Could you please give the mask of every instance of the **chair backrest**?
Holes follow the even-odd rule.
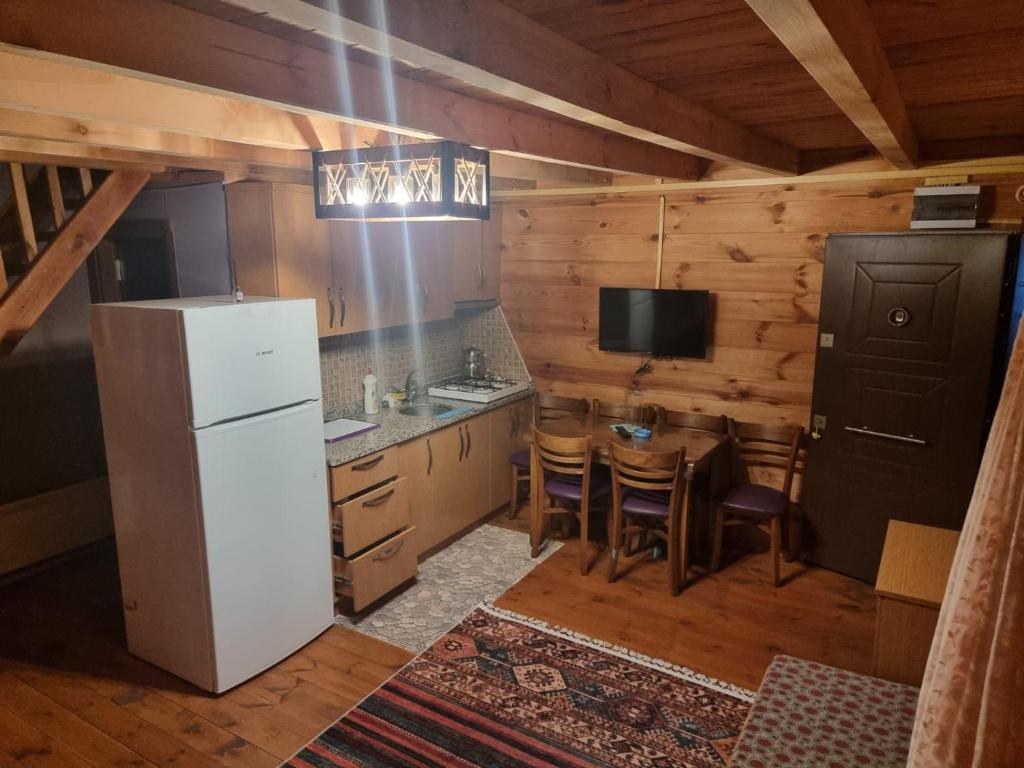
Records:
[[[628,405],[607,402],[594,398],[591,413],[593,419],[604,418],[612,418],[634,423],[652,425],[656,423],[657,415],[656,406],[650,405]]]
[[[564,475],[575,475],[584,476],[585,482],[589,480],[591,460],[591,440],[590,436],[580,437],[566,437],[551,435],[542,432],[534,425],[532,429],[534,455],[542,470]]]
[[[766,425],[729,419],[728,426],[734,459],[738,459],[745,467],[770,467],[783,470],[785,474],[782,490],[788,497],[792,487],[793,477],[803,435],[803,428],[798,425]]]
[[[681,485],[685,472],[685,450],[677,450],[657,452],[637,450],[623,446],[613,441],[609,445],[610,464],[613,484],[617,486],[627,486],[643,490],[660,491],[676,491]]]
[[[659,426],[664,425],[673,426],[709,432],[719,435],[727,435],[728,427],[726,416],[721,415],[715,416],[708,414],[704,414],[685,411],[668,410],[659,406],[657,410],[657,422]]]
[[[548,421],[572,416],[581,418],[589,411],[589,402],[584,398],[572,398],[538,392],[535,396],[534,406],[536,423],[542,423]]]

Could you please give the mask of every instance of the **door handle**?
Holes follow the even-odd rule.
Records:
[[[393,488],[373,499],[362,502],[362,507],[374,507],[379,506],[386,502],[395,493],[395,489]]]
[[[463,459],[465,450],[465,439],[462,430],[462,426],[458,426],[458,430],[460,438],[460,446],[459,459],[460,463]]]
[[[905,436],[879,432],[865,428],[860,428],[845,426],[844,430],[849,432],[867,436],[890,440],[920,446],[928,445],[926,441],[912,436]]]
[[[468,423],[466,426],[465,424],[466,442],[466,453],[465,455],[468,460],[471,449],[471,434]]]
[[[430,439],[426,437],[426,442],[428,458],[426,474],[429,476],[431,473],[433,461],[432,450]]]
[[[347,307],[343,289],[343,286],[339,285],[337,289],[337,295],[341,306],[340,317],[338,325],[339,329],[344,327],[347,311]]]
[[[363,471],[371,469],[377,466],[385,458],[383,453],[376,457],[363,463],[351,466],[353,471]]]
[[[326,291],[328,306],[329,304],[329,327],[333,329],[335,318],[335,308],[332,288],[328,286]]]
[[[482,289],[485,281],[484,270],[482,261],[478,263],[478,287]]]

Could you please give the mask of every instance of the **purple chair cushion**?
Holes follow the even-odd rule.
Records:
[[[531,458],[529,449],[524,449],[511,454],[509,458],[510,462],[520,468],[525,469],[529,469],[531,464]]]
[[[670,496],[669,492],[649,491],[630,489],[623,494],[622,509],[625,514],[650,516],[667,517],[669,513],[669,504]]]
[[[780,491],[767,486],[755,484],[744,484],[730,488],[723,500],[722,504],[731,511],[751,517],[766,519],[783,515],[787,510],[789,501],[785,495]]]
[[[545,483],[545,491],[550,496],[567,500],[580,502],[582,498],[582,477],[580,476],[554,474],[550,476]],[[590,498],[595,499],[605,496],[611,491],[611,480],[604,476],[591,476]]]

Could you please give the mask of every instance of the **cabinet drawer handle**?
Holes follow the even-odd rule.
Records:
[[[347,311],[346,299],[344,293],[343,286],[338,286],[337,291],[337,295],[341,306],[340,317],[338,325],[339,329],[344,327]]]
[[[360,464],[356,464],[352,466],[352,471],[363,471],[371,469],[375,467],[382,462],[384,458],[384,454],[381,454],[376,457]]]
[[[376,507],[381,505],[387,501],[395,493],[395,489],[391,487],[388,491],[373,499],[362,502],[362,507]]]
[[[466,451],[465,455],[467,459],[470,455],[471,447],[471,433],[468,425],[465,426],[466,440]]]
[[[481,290],[484,286],[485,279],[484,274],[484,270],[482,262],[478,262],[478,285]]]
[[[350,577],[343,576],[335,576],[334,581],[338,584],[343,586],[347,585],[351,585],[353,583]]]
[[[921,439],[912,437],[879,432],[864,428],[860,428],[845,426],[843,430],[862,435],[901,442],[921,446],[927,445],[926,441]]]
[[[327,287],[326,296],[327,294],[327,300],[329,307],[329,327],[333,329],[335,318],[335,308],[333,295],[333,291],[331,287]]]
[[[463,459],[465,451],[465,438],[462,430],[462,426],[458,426],[458,430],[460,438],[460,442],[459,461],[461,462]]]
[[[481,263],[482,278],[481,289],[483,289],[486,283],[487,279],[487,272],[486,265],[482,264]]]
[[[433,461],[432,450],[431,443],[429,438],[426,438],[426,443],[428,455],[427,473],[428,477],[431,473]]]
[[[389,547],[373,555],[371,559],[375,562],[381,562],[389,559],[398,553],[403,547],[405,543],[405,540],[401,540],[396,542]]]

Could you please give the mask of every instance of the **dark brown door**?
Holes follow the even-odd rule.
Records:
[[[812,409],[812,426],[804,499],[812,559],[825,567],[874,582],[889,518],[949,528],[961,528],[975,479],[982,445],[1009,235],[992,233],[903,234],[885,235],[833,235],[827,242]]]

